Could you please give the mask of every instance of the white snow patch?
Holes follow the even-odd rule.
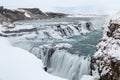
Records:
[[[93,76],[87,75],[83,75],[85,76],[82,76],[80,80],[94,80]]]
[[[66,48],[71,48],[73,46],[71,44],[65,43],[60,43],[58,44],[54,47],[59,48],[63,47]]]
[[[88,15],[76,14],[72,14],[67,16],[68,17],[84,17],[82,18],[89,17],[87,18],[92,17],[101,17],[101,15]]]
[[[24,15],[29,18],[32,18],[26,11]]]
[[[0,79],[5,80],[66,80],[49,74],[43,70],[43,66],[44,67],[41,60],[38,59],[33,55],[25,50],[15,47],[12,47],[9,42],[10,41],[5,40],[7,39],[5,38],[0,37]]]

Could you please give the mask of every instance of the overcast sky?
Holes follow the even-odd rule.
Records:
[[[35,7],[39,8],[44,11],[52,11],[59,12],[70,13],[85,14],[96,14],[109,13],[107,14],[113,13],[120,12],[120,0],[0,0],[0,5],[4,6],[8,8],[16,8],[29,7],[33,7],[31,8]]]

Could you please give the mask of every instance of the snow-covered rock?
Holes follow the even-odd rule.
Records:
[[[20,11],[24,12],[24,14],[27,18],[34,19],[43,19],[47,18],[47,15],[38,8],[19,8],[18,11]]]
[[[120,30],[119,32],[120,27],[120,23],[119,18],[116,18],[116,16],[112,16],[114,17],[111,19],[110,23],[109,21],[109,26],[106,26],[104,29],[104,33],[103,37],[100,42],[97,46],[98,50],[97,51],[94,55],[91,61],[92,62],[92,66],[91,67],[93,71],[92,72],[94,76],[94,71],[97,71],[100,76],[100,80],[120,80]],[[112,20],[112,19],[114,19],[116,20]],[[118,15],[117,17],[119,17]]]
[[[0,80],[66,80],[49,74],[44,71],[43,68],[44,67],[40,59],[38,59],[33,55],[25,50],[15,47],[11,46],[11,45],[6,38],[0,37]]]
[[[5,26],[1,25],[0,29],[1,27],[0,32],[0,36],[7,37],[14,36],[12,37],[21,36],[27,34],[37,33],[37,28],[33,27],[35,26],[29,25],[22,25],[18,24],[20,25],[16,24],[18,25],[14,24],[10,24]]]
[[[30,24],[18,23],[10,24],[5,26],[1,25],[0,34],[0,36],[7,37],[16,37],[17,40],[17,37],[20,41],[21,39],[24,40],[32,40],[37,39],[46,41],[44,40],[57,40],[55,39],[63,40],[71,38],[78,35],[83,35],[92,31],[96,30],[92,23],[90,22],[82,21],[80,22],[58,22],[46,23],[42,23],[38,25]]]

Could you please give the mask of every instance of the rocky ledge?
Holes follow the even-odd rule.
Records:
[[[0,28],[1,26],[0,31],[0,36],[6,37],[15,36],[16,37],[17,36],[21,36],[27,34],[34,34],[32,33],[38,34],[37,30],[38,29],[33,26],[29,25],[17,25],[13,24],[15,25],[12,24],[8,26],[2,26],[1,24]]]
[[[92,58],[91,63],[92,74],[95,75],[96,73],[99,74],[100,78],[100,80],[120,80],[120,21],[118,20],[113,20],[113,21],[111,20],[108,27],[105,30],[104,35],[100,42],[97,46],[98,50],[97,51]]]

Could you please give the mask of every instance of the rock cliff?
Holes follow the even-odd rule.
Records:
[[[48,17],[48,15],[40,10],[41,9],[35,8],[20,8],[18,9],[24,12],[25,12],[26,17],[29,17],[31,19],[44,19]]]
[[[2,23],[3,21],[8,22],[6,21],[11,22],[18,20],[22,20],[26,19],[26,17],[23,12],[21,12],[16,10],[12,10],[1,7],[0,10],[0,18],[3,18],[1,19]]]
[[[97,51],[93,56],[91,62],[92,74],[95,75],[95,73],[96,73],[100,75],[100,80],[120,80],[120,20],[118,19],[116,20],[111,20],[109,24],[109,26],[104,29],[104,35],[100,42],[97,46],[98,50]]]
[[[61,13],[45,12],[47,13],[45,13],[38,8],[19,8],[15,10],[8,9],[3,7],[2,5],[0,8],[0,20],[1,24],[3,22],[11,22],[19,20],[34,19],[44,19],[53,18],[60,17],[58,18],[63,17],[67,16],[68,15]]]

